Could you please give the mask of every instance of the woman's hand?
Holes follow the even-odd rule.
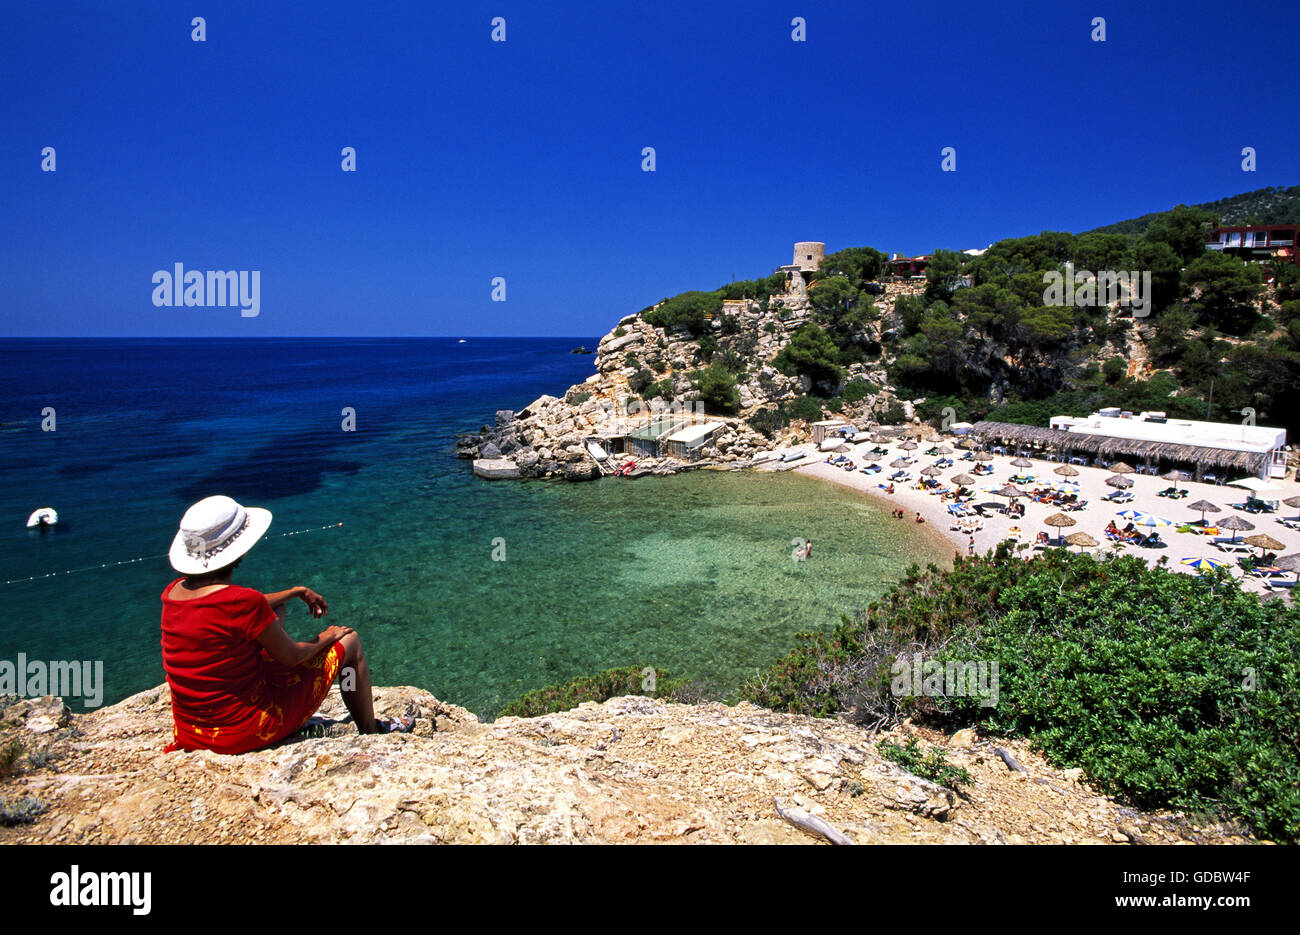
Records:
[[[323,597],[309,588],[303,587],[299,596],[308,606],[313,617],[322,617],[328,613],[327,604]]]
[[[319,634],[318,638],[323,644],[327,646],[339,641],[345,636],[353,632],[352,628],[339,626],[331,626]]]

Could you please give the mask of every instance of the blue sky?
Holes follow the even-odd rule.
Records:
[[[753,2],[727,9],[672,2],[601,4],[125,3],[8,3],[0,65],[0,289],[3,336],[599,335],[619,317],[675,292],[766,274],[789,259],[794,240],[825,240],[829,251],[858,244],[906,254],[973,247],[1046,229],[1081,230],[1166,207],[1300,181],[1300,125],[1283,83],[1297,61],[1293,6],[1282,2],[1129,4],[1077,3],[969,4]],[[261,313],[245,319],[236,308],[154,307],[152,274],[179,261],[188,269],[260,270]],[[1241,147],[1257,148],[1258,172],[1241,172]],[[1092,17],[1106,17],[1107,42],[1090,41]],[[957,172],[939,171],[944,146],[956,148]],[[341,171],[342,147],[356,147],[357,172]],[[206,42],[192,42],[190,19],[206,17]],[[44,146],[56,148],[57,172],[40,171]],[[491,302],[492,277],[506,278],[506,302]],[[506,18],[506,42],[491,42],[493,16]],[[656,148],[656,172],[642,172],[642,147]],[[807,42],[791,41],[793,17],[805,18]]]

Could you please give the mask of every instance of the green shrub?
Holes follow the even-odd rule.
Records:
[[[654,377],[651,371],[645,368],[641,368],[629,378],[629,388],[636,394],[641,395],[652,382],[654,382]]]
[[[847,403],[856,403],[875,393],[876,387],[869,381],[862,378],[854,378],[847,383],[841,393],[841,398]]]
[[[573,406],[580,406],[592,397],[591,391],[581,391],[573,394],[566,395],[566,402]]]
[[[25,749],[22,743],[16,738],[11,737],[7,739],[0,739],[0,777],[6,777],[13,772],[17,763],[22,756]]]
[[[684,328],[693,335],[701,335],[707,331],[706,316],[717,313],[722,307],[722,296],[720,292],[709,292],[689,291],[665,300],[655,309],[643,315],[644,320],[654,326],[669,330],[676,328]]]
[[[601,703],[611,698],[629,695],[645,695],[669,697],[686,686],[684,680],[672,678],[666,670],[655,670],[654,692],[642,690],[646,680],[643,667],[611,668],[595,675],[578,677],[527,693],[501,710],[499,716],[536,717],[555,712],[570,710],[585,702]]]
[[[791,419],[800,419],[811,422],[820,420],[824,414],[820,401],[816,397],[808,396],[800,396],[786,405],[786,412]]]
[[[698,389],[700,398],[704,402],[706,411],[728,414],[735,413],[739,407],[739,395],[735,375],[719,362],[715,362],[706,369],[692,375],[692,379]]]
[[[1113,383],[1127,374],[1127,366],[1124,360],[1119,357],[1113,357],[1106,360],[1102,367],[1102,372],[1105,379],[1108,383]]]
[[[774,437],[777,431],[789,425],[790,417],[786,412],[778,408],[758,410],[747,419],[749,425],[769,439]]]
[[[945,751],[937,747],[923,754],[915,737],[909,736],[902,745],[890,740],[882,740],[876,745],[882,756],[900,766],[909,773],[955,791],[960,792],[973,781],[968,771],[948,762]]]
[[[649,400],[657,397],[670,400],[673,396],[673,380],[665,378],[648,384],[643,388],[640,394],[643,399]]]
[[[616,338],[620,338],[626,335],[627,330],[624,326],[620,325],[615,328],[612,335]]]
[[[828,412],[835,413],[841,413],[843,410],[843,402],[841,398],[837,397],[833,397],[825,401],[825,407]]]
[[[0,826],[8,826],[33,823],[42,813],[48,810],[48,806],[32,797],[27,796],[10,805],[5,799],[0,798]]]
[[[1199,577],[1167,572],[1130,555],[1102,560],[1061,550],[1023,562],[1003,546],[987,557],[955,558],[952,571],[909,569],[903,581],[855,618],[843,618],[831,633],[801,634],[797,649],[744,689],[745,698],[767,707],[820,716],[842,715],[861,722],[895,721],[904,716],[944,726],[979,724],[985,733],[1027,737],[1058,767],[1081,767],[1098,787],[1139,807],[1218,813],[1267,838],[1290,841],[1300,839],[1300,697],[1294,687],[1300,683],[1300,606],[1282,601],[1263,602],[1223,572]],[[973,697],[895,697],[886,688],[894,659],[918,649],[939,663],[997,662],[998,698],[992,707]]]

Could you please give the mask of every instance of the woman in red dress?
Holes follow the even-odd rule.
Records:
[[[269,746],[298,731],[319,707],[340,671],[342,697],[361,734],[411,729],[413,717],[392,722],[375,719],[368,666],[358,635],[348,627],[329,626],[311,641],[295,642],[283,629],[284,604],[295,597],[304,601],[317,619],[327,613],[326,601],[311,589],[300,586],[266,595],[231,583],[233,570],[270,525],[271,513],[261,508],[244,508],[229,497],[217,496],[202,500],[187,510],[168,556],[173,567],[183,574],[162,591],[162,657],[172,699],[174,738],[167,751],[205,749],[221,753],[241,753]]]

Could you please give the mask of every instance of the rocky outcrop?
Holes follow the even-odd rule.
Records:
[[[650,409],[660,407],[680,413],[682,407],[696,414],[691,374],[708,365],[703,347],[692,335],[656,328],[638,314],[626,316],[598,343],[593,362],[595,372],[584,382],[569,388],[562,398],[545,394],[518,412],[497,411],[493,424],[457,440],[457,455],[477,461],[512,461],[520,477],[586,480],[601,476],[602,468],[587,451],[585,440],[659,419]],[[756,453],[807,439],[807,425],[798,422],[780,438],[770,440],[751,427],[747,419],[761,409],[779,407],[810,391],[808,378],[781,374],[771,363],[795,331],[809,320],[811,309],[806,295],[777,295],[764,300],[729,300],[712,323],[716,353],[728,355],[745,369],[737,387],[740,411],[734,416],[707,415],[726,424],[702,462],[638,458],[637,476],[674,473],[705,466],[737,469],[750,466]],[[864,422],[891,409],[896,400],[885,370],[856,363],[848,369],[846,380],[864,379],[875,389],[866,398],[845,405],[844,417]],[[912,282],[885,285],[880,302],[890,308],[898,295],[917,293],[922,286]],[[647,383],[658,385],[664,392],[655,398],[641,398]]]
[[[70,715],[57,698],[6,706],[0,727],[27,748],[13,775],[0,782],[8,828],[0,826],[0,843],[436,843],[812,843],[818,840],[778,817],[773,802],[821,819],[856,843],[986,843],[1239,841],[1220,827],[1193,828],[1179,815],[1145,815],[1121,807],[1083,785],[1077,771],[1053,769],[1020,743],[1002,741],[1025,771],[1011,772],[989,743],[968,730],[952,737],[901,729],[939,747],[975,780],[963,795],[905,771],[879,754],[874,733],[844,722],[778,714],[749,705],[681,705],[633,695],[542,717],[481,723],[469,712],[413,687],[375,689],[378,712],[397,715],[414,702],[421,713],[413,734],[360,736],[347,721],[337,688],[306,731],[271,749],[232,757],[203,752],[161,753],[171,730],[169,695],[164,685],[87,715]]]

